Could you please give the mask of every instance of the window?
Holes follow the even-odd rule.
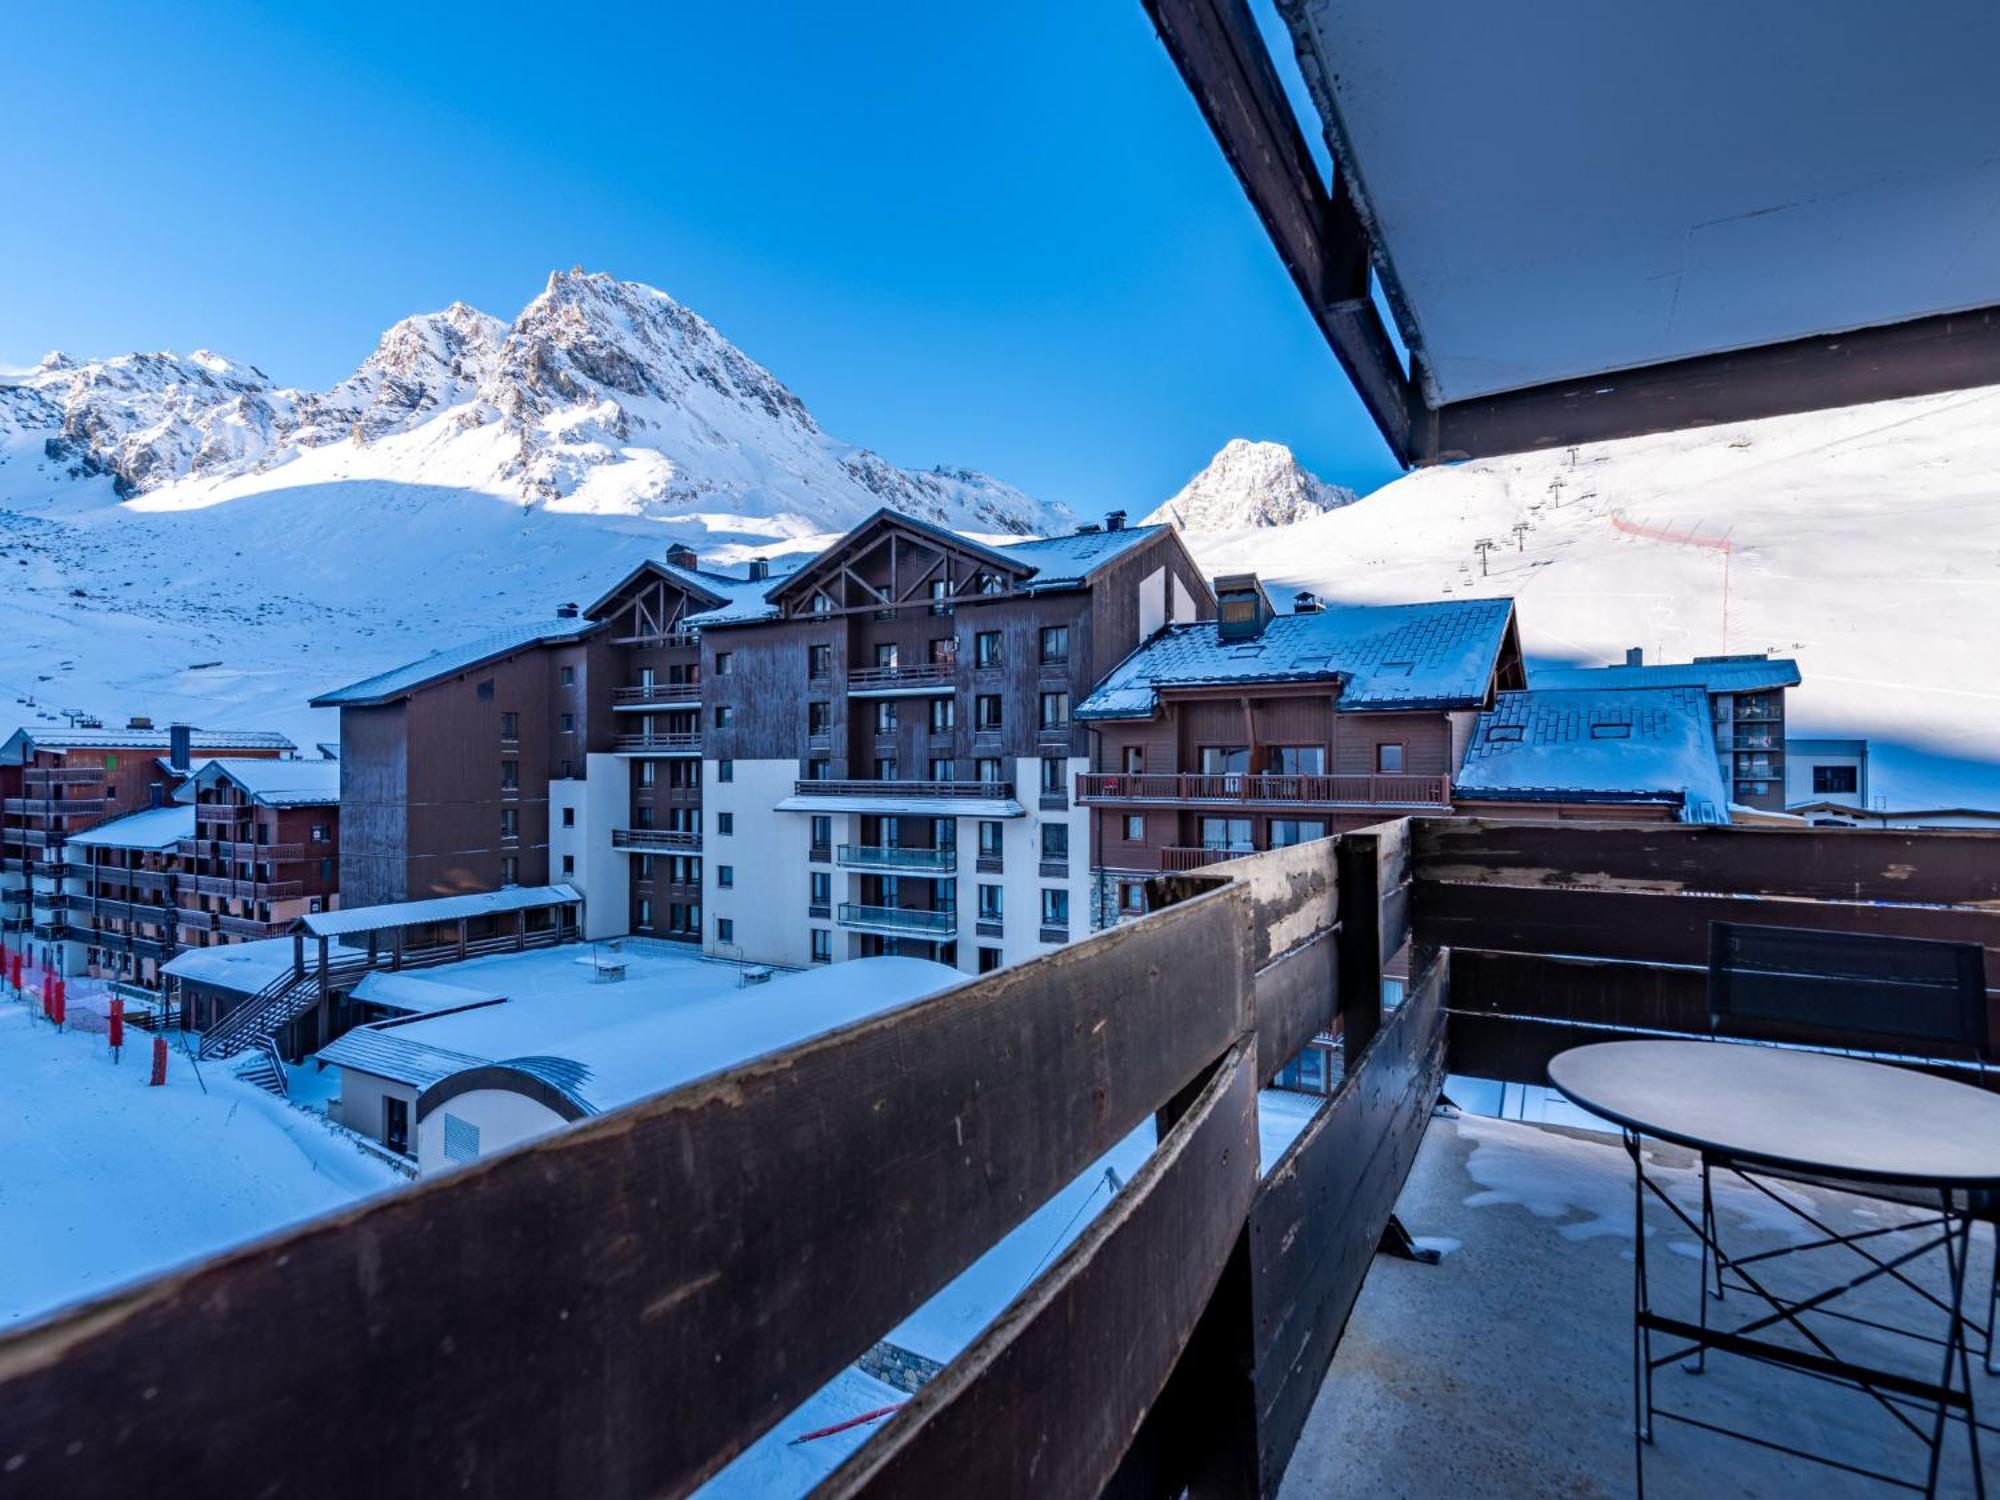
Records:
[[[561,872],[565,875],[573,875],[575,871],[575,856],[564,854],[561,860]]]
[[[956,698],[944,697],[930,700],[928,714],[929,731],[933,735],[948,734],[955,730],[956,719],[955,710]]]
[[[500,832],[502,838],[519,838],[519,809],[511,807],[501,808],[500,819]]]
[[[982,694],[975,697],[975,726],[978,731],[984,732],[997,731],[1003,726],[1002,699],[998,694]]]
[[[830,596],[823,593],[815,593],[810,602],[810,611],[815,614],[828,614],[832,612],[834,606]]]
[[[956,780],[956,763],[953,757],[931,757],[928,763],[928,779],[934,782],[951,782]]]
[[[516,790],[519,785],[519,761],[508,759],[500,763],[500,785],[503,790]]]
[[[733,812],[721,811],[716,814],[716,830],[719,836],[732,836],[734,831],[733,822]]]
[[[575,733],[575,717],[574,713],[564,712],[559,717],[559,727],[561,733]]]
[[[933,665],[949,667],[955,665],[957,652],[957,642],[955,636],[930,639],[928,659]]]
[[[979,758],[975,760],[976,779],[981,783],[987,785],[1000,785],[1003,780],[1001,759],[996,758]]]
[[[650,787],[656,783],[658,763],[650,759],[638,761],[638,779],[641,786]]]
[[[1144,765],[1144,752],[1142,746],[1126,746],[1122,748],[1121,763],[1123,773],[1129,775],[1143,774]]]
[[[562,759],[559,764],[558,778],[567,780],[573,778],[573,762],[568,759]]]
[[[1123,837],[1126,842],[1139,843],[1145,840],[1145,820],[1143,815],[1129,814],[1123,817]]]
[[[475,695],[477,701],[491,701],[494,696],[494,679],[487,679],[476,684]]]
[[[718,729],[725,729],[731,727],[733,723],[733,708],[729,705],[717,704],[714,709],[713,718],[714,726]]]
[[[714,660],[714,675],[720,676],[731,675],[733,671],[733,652],[727,651],[717,651]]]
[[[1273,819],[1270,826],[1270,847],[1275,848],[1285,847],[1326,837],[1326,824],[1321,820]]]
[[[936,579],[930,583],[929,590],[932,601],[931,612],[935,615],[949,615],[952,611],[949,582],[945,579]]]
[[[891,698],[876,701],[874,708],[875,732],[879,735],[894,734],[898,727],[897,703]]]
[[[1069,720],[1069,694],[1065,692],[1044,692],[1039,695],[1039,722],[1042,730],[1061,729],[1067,727]]]
[[[723,889],[734,889],[734,871],[732,865],[724,864],[718,864],[716,867],[718,888]]]
[[[808,705],[808,734],[813,737],[824,737],[830,734],[831,722],[830,703],[825,701],[810,701]]]
[[[1001,634],[997,631],[984,631],[976,634],[974,659],[976,667],[997,667],[1002,663]]]
[[[898,763],[895,757],[877,757],[874,762],[874,780],[887,782],[897,780],[899,775]]]
[[[517,857],[507,856],[501,859],[501,885],[506,886],[513,886],[519,884],[519,862]]]
[[[978,825],[978,854],[984,857],[998,858],[1002,853],[1003,823],[992,820],[981,820]]]
[[[725,918],[716,918],[716,937],[718,942],[728,944],[734,942],[734,928],[733,919]]]
[[[1393,774],[1403,772],[1405,765],[1405,746],[1399,742],[1379,743],[1376,748],[1376,772],[1381,773]]]
[[[561,686],[572,688],[575,684],[575,666],[566,665],[559,668],[559,682]]]
[[[564,807],[561,814],[561,826],[565,828],[575,828],[575,809],[571,807]]]
[[[1220,775],[1245,772],[1249,769],[1247,748],[1226,746],[1203,746],[1200,752],[1201,773],[1205,775]]]
[[[830,905],[831,899],[831,874],[821,871],[814,871],[810,877],[810,900],[813,905],[820,906]]]
[[[322,858],[319,863],[319,878],[323,881],[331,881],[334,873],[334,861],[329,858]]]
[[[822,781],[830,779],[830,761],[824,758],[815,758],[808,761],[807,766],[807,780]]]
[[[816,928],[811,930],[811,961],[817,963],[830,963],[832,959],[831,933],[828,929]]]
[[[1118,908],[1123,914],[1143,914],[1145,910],[1145,887],[1142,881],[1123,881],[1118,884]]]
[[[977,913],[979,920],[992,921],[1000,921],[1003,915],[1003,888],[997,885],[981,884],[977,888],[978,895]]]
[[[1243,853],[1253,851],[1251,819],[1210,816],[1205,816],[1200,820],[1202,847],[1209,850]]]
[[[1069,853],[1069,830],[1066,824],[1046,823],[1041,826],[1041,855],[1044,860],[1057,861],[1066,861]]]
[[[1518,743],[1522,741],[1524,726],[1516,724],[1497,724],[1489,727],[1486,733],[1486,738],[1489,743]]]
[[[1854,766],[1836,765],[1816,765],[1812,767],[1813,791],[1817,794],[1854,794],[1858,792],[1858,768]]]
[[[642,882],[651,881],[653,874],[653,856],[643,854],[637,857],[637,868],[633,875],[635,879]]]
[[[1320,746],[1271,746],[1268,752],[1268,769],[1271,774],[1317,776],[1325,774],[1325,749]]]
[[[733,759],[724,758],[717,761],[717,769],[716,778],[719,783],[733,783]]]
[[[893,642],[877,644],[874,649],[875,664],[878,668],[893,669],[898,666],[898,645]]]
[[[1631,726],[1629,722],[1596,722],[1589,727],[1592,739],[1621,739],[1630,738]]]
[[[1066,790],[1066,760],[1059,757],[1045,757],[1040,760],[1040,788],[1043,795],[1062,796]]]
[[[1067,927],[1069,922],[1069,891],[1059,888],[1043,888],[1041,892],[1041,924],[1046,927]]]
[[[819,848],[825,848],[831,845],[831,817],[827,815],[816,815],[811,818],[810,837],[812,845]]]
[[[997,971],[1001,967],[1002,961],[1001,949],[982,946],[977,949],[977,972],[983,975]]]
[[[519,713],[512,711],[503,711],[500,715],[500,735],[503,741],[519,740]]]
[[[310,832],[311,842],[328,842],[330,835],[330,825],[322,823],[312,825]]]
[[[814,644],[808,646],[808,676],[812,679],[825,679],[831,676],[831,644]]]
[[[1069,634],[1067,626],[1051,626],[1040,629],[1040,659],[1043,665],[1055,665],[1067,663],[1069,656]]]

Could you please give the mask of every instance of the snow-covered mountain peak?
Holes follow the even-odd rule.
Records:
[[[1348,504],[1357,498],[1352,490],[1326,483],[1300,465],[1292,451],[1284,444],[1235,438],[1229,441],[1183,489],[1144,518],[1148,524],[1170,521],[1191,532],[1210,532],[1287,525]]]

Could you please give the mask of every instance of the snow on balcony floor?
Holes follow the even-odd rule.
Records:
[[[1447,1251],[1437,1267],[1376,1257],[1286,1475],[1281,1497],[1505,1494],[1628,1496],[1634,1493],[1632,1422],[1632,1171],[1617,1137],[1463,1115],[1433,1120],[1396,1210],[1410,1231]],[[1669,1365],[1656,1373],[1655,1402],[1832,1456],[1923,1479],[1924,1450],[1865,1397],[1800,1374],[1713,1354],[1702,1376]],[[1647,1494],[1654,1497],[1879,1497],[1887,1487],[1669,1421],[1658,1421],[1646,1464]],[[1672,1316],[1697,1317],[1698,1247],[1662,1205],[1649,1204],[1646,1227],[1654,1307]],[[1724,1243],[1741,1254],[1807,1238],[1804,1225],[1754,1190],[1720,1175],[1715,1190]],[[1935,1377],[1929,1346],[1822,1319],[1821,1333],[1847,1356]],[[1852,1252],[1820,1250],[1801,1262],[1766,1262],[1767,1283],[1792,1294],[1855,1274]],[[1860,1228],[1907,1211],[1820,1189],[1796,1190],[1834,1224]],[[1941,1315],[1918,1319],[1911,1294],[1877,1286],[1853,1300],[1849,1310],[1937,1333]],[[1653,1167],[1683,1206],[1699,1206],[1699,1177],[1689,1152],[1651,1147]],[[1982,1321],[1993,1252],[1992,1230],[1976,1230],[1966,1308]],[[1972,1493],[1963,1427],[1948,1439],[1940,1495]],[[1985,1422],[2000,1420],[2000,1378],[1979,1375],[1974,1390]],[[2000,1434],[1984,1434],[1987,1471],[2000,1461]],[[1747,1316],[1742,1292],[1729,1294],[1731,1321]],[[1942,1284],[1932,1255],[1921,1280]]]

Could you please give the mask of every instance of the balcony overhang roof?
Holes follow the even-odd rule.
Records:
[[[2000,10],[1957,0],[1917,21],[1900,8],[1842,3],[1803,29],[1792,12],[1699,0],[1691,7],[1557,5],[1458,9],[1442,29],[1430,11],[1385,0],[1277,0],[1336,171],[1327,186],[1245,0],[1145,0],[1160,32],[1315,318],[1391,448],[1405,465],[1507,453],[2000,383],[2000,112],[1991,107],[1990,58],[2000,54]],[[1410,356],[1406,366],[1382,314],[1384,306]]]

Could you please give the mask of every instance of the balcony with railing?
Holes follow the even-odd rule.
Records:
[[[841,926],[858,930],[920,937],[939,940],[950,938],[957,933],[958,918],[955,910],[918,909],[843,902],[838,905],[836,919]]]
[[[799,798],[852,801],[854,812],[870,811],[869,803],[906,804],[910,802],[936,803],[941,814],[951,810],[945,805],[954,802],[985,804],[1014,801],[1013,781],[826,779],[796,781],[794,795]]]
[[[613,849],[643,853],[660,852],[693,854],[701,852],[703,836],[700,831],[644,828],[620,828],[612,830],[611,839]]]
[[[621,734],[614,738],[614,752],[625,755],[647,755],[671,757],[699,757],[702,747],[702,737],[699,731],[675,733],[643,733]]]
[[[929,696],[947,694],[955,691],[956,667],[954,663],[927,663],[899,666],[862,667],[852,669],[847,673],[846,690],[850,697]]]
[[[100,814],[112,805],[107,799],[100,797],[85,798],[71,797],[15,797],[0,798],[0,811],[10,815],[34,817],[83,816]]]
[[[214,925],[215,931],[242,940],[253,940],[281,936],[291,929],[290,921],[266,921],[254,918],[218,914]]]
[[[956,871],[957,854],[955,849],[946,849],[840,844],[837,850],[837,863],[843,867],[899,873],[949,875]]]
[[[1292,774],[1083,773],[1077,776],[1077,799],[1086,805],[1151,804],[1206,804],[1236,806],[1354,807],[1368,809],[1442,809],[1450,807],[1450,780],[1445,776],[1386,774],[1298,775]]]
[[[22,774],[23,784],[28,787],[63,787],[102,784],[109,774],[104,768],[30,766],[24,768]]]
[[[303,881],[263,881],[204,875],[181,878],[181,887],[202,895],[260,901],[276,901],[298,899],[304,895]]]
[[[699,711],[702,703],[702,688],[699,682],[637,684],[613,688],[612,707],[619,711]]]
[[[1486,823],[1408,818],[1151,883],[1147,913],[1059,952],[596,1115],[412,1192],[383,1192],[251,1249],[221,1253],[0,1337],[0,1446],[29,1484],[53,1472],[65,1494],[116,1494],[164,1462],[196,1493],[690,1493],[755,1443],[793,1458],[808,1427],[886,1415],[864,1401],[800,1410],[1012,1234],[1030,1263],[912,1400],[798,1480],[840,1494],[1630,1494],[1639,1455],[1653,1494],[1740,1497],[1806,1493],[1802,1455],[1730,1441],[1693,1421],[1634,1434],[1634,1356],[1652,1355],[1649,1391],[1733,1418],[1779,1418],[1836,1459],[1904,1471],[1916,1428],[1948,1437],[1937,1494],[1978,1494],[1967,1456],[1993,1422],[1975,1331],[1932,1314],[1947,1273],[1968,1280],[1967,1320],[1984,1324],[1992,1247],[1983,1225],[1955,1270],[1905,1258],[1933,1238],[1937,1213],[1798,1181],[1777,1186],[1894,1263],[1844,1319],[1778,1284],[1770,1252],[1797,1245],[1778,1199],[1718,1177],[1713,1212],[1738,1254],[1726,1299],[1704,1295],[1712,1265],[1684,1255],[1703,1207],[1697,1157],[1662,1141],[1643,1150],[1672,1180],[1659,1202],[1637,1197],[1623,1140],[1438,1109],[1445,1073],[1541,1087],[1551,1057],[1581,1042],[1676,1036],[1711,1046],[1705,963],[1713,919],[1960,941],[2000,947],[2000,836],[1976,833]],[[1783,1296],[1796,1374],[1712,1343],[1702,1374],[1681,1367],[1682,1337],[1634,1346],[1635,1313],[1693,1320],[1711,1337],[1752,1298],[1745,1276]],[[365,1391],[372,1409],[419,1409],[437,1397],[436,1350],[493,1377],[451,1405],[455,1444],[412,1444],[380,1422],[298,1424],[330,1392]],[[1911,1365],[1971,1368],[1956,1400],[1931,1408],[1898,1384],[1837,1383],[1812,1341],[1885,1349],[1911,1306]],[[675,1421],[578,1420],[549,1390],[666,1391]],[[1322,1037],[1337,1037],[1326,1096],[1288,1094],[1289,1128],[1265,1133],[1272,1081]],[[122,1444],[74,1439],[73,1412],[144,1408]],[[1902,1056],[1910,1068],[1991,1085],[1992,1043],[1978,1057]],[[1826,1046],[1880,1050],[1866,1004],[1842,1005]],[[1403,1224],[1460,1243],[1439,1266],[1390,1255]],[[649,1234],[605,1204],[707,1205]],[[1088,1193],[1098,1211],[1054,1254],[1042,1210],[1065,1220]],[[1138,1131],[1150,1154],[1107,1186],[1104,1155]],[[1658,1301],[1635,1307],[1635,1263],[1651,1253]],[[493,1310],[558,1307],[564,1317],[496,1317]],[[730,1351],[695,1377],[687,1351]],[[1874,1494],[1843,1475],[1815,1492]]]
[[[182,858],[245,862],[284,863],[302,861],[307,855],[306,846],[300,843],[262,843],[202,838],[177,840],[176,849]],[[332,854],[333,846],[329,844],[324,847],[328,856]]]

